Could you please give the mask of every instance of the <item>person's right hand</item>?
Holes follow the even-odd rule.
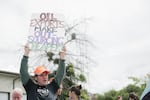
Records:
[[[30,52],[29,47],[29,45],[27,43],[24,47],[24,52],[25,50],[24,54],[25,56],[29,56],[29,50]]]

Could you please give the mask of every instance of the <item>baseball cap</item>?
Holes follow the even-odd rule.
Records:
[[[44,66],[39,66],[35,68],[34,73],[36,75],[40,75],[44,72],[48,72],[46,73],[50,74],[50,71]]]

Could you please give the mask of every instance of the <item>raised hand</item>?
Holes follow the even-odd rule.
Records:
[[[30,48],[29,50],[29,45],[27,43],[24,47],[24,54],[25,56],[29,56]]]

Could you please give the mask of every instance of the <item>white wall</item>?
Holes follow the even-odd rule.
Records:
[[[9,94],[8,97],[8,100],[11,100],[11,93],[13,89],[13,88],[18,87],[16,88],[21,88],[23,91],[25,95],[25,92],[20,79],[19,74],[7,73],[8,72],[3,73],[5,72],[0,72],[0,83],[1,81],[0,87],[0,91],[1,95],[0,93],[0,98],[7,98],[6,95],[7,97],[7,92]],[[23,100],[26,100],[26,96],[25,97],[24,95]]]

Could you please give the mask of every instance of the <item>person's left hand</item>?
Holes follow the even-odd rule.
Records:
[[[60,54],[60,59],[65,59],[66,49],[65,45],[61,51],[60,50],[59,56]]]

